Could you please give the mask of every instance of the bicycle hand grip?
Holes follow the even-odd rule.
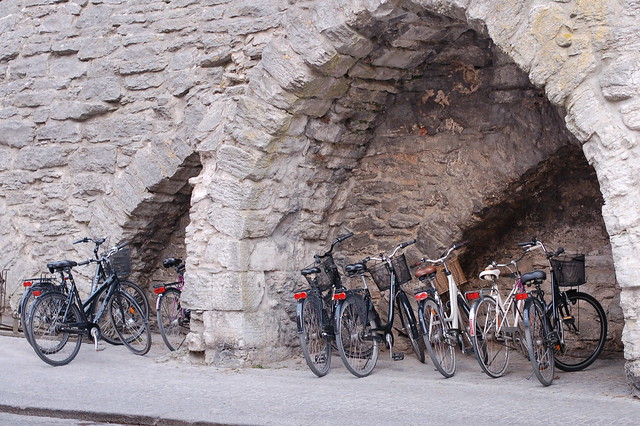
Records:
[[[336,240],[336,242],[341,242],[353,236],[354,234],[353,232],[349,232],[349,233],[338,237]]]
[[[73,244],[84,243],[89,241],[89,240],[86,236],[85,238],[78,240],[74,242],[73,243]]]
[[[454,244],[454,250],[457,250],[468,244],[469,244],[470,241],[468,240],[467,240]]]
[[[77,265],[79,266],[83,266],[91,263],[91,260],[86,260],[88,261],[79,262]]]
[[[521,242],[520,242],[516,244],[520,247],[524,247],[536,245],[536,241],[534,239],[533,241]]]
[[[405,248],[411,245],[416,243],[417,241],[417,239],[413,239],[412,241],[409,241],[401,244],[400,248]]]
[[[120,250],[129,244],[128,240],[127,242],[125,242],[117,246],[116,247],[117,250]]]

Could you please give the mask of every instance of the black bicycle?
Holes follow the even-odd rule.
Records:
[[[424,350],[420,338],[420,332],[413,309],[402,286],[412,279],[404,254],[397,255],[398,251],[414,244],[416,240],[398,244],[388,255],[382,254],[377,257],[367,257],[359,262],[345,266],[345,271],[349,277],[359,277],[364,287],[335,295],[339,302],[336,307],[335,324],[337,348],[346,367],[355,376],[364,377],[370,374],[376,365],[379,351],[378,344],[384,342],[389,350],[391,358],[396,361],[404,359],[404,352],[394,352],[394,336],[393,332],[395,313],[395,309],[398,309],[401,324],[401,331],[409,338],[412,347],[419,361],[424,363],[425,357]],[[373,302],[365,276],[366,271],[370,274],[380,291],[389,291],[388,312],[386,324],[382,322]],[[371,260],[380,262],[371,267],[367,265]]]
[[[565,249],[561,248],[554,252],[547,250],[541,241],[534,240],[517,244],[528,251],[539,248],[544,252],[549,263],[551,275],[551,299],[548,303],[541,285],[546,279],[545,271],[537,270],[521,275],[522,284],[535,286],[525,304],[523,314],[523,320],[529,356],[535,375],[544,386],[549,386],[554,378],[554,365],[565,371],[579,371],[591,365],[603,350],[607,332],[607,322],[604,310],[598,301],[592,296],[573,288],[561,291],[561,287],[578,287],[586,282],[584,255],[563,255]]]
[[[179,258],[170,257],[163,260],[163,268],[174,268],[177,275],[177,281],[168,283],[162,283],[154,286],[154,293],[158,295],[156,303],[156,314],[157,322],[160,334],[169,350],[174,351],[179,349],[185,341],[186,337],[190,330],[190,310],[183,307],[180,302],[181,294],[184,284],[185,263]]]
[[[49,263],[47,267],[52,274],[59,274],[61,280],[69,283],[68,293],[50,291],[39,296],[32,305],[26,327],[36,354],[45,362],[54,366],[66,365],[77,355],[84,337],[90,337],[94,340],[95,349],[99,351],[98,342],[101,336],[99,321],[104,314],[108,315],[120,340],[134,353],[140,355],[146,354],[151,346],[151,335],[147,317],[140,306],[133,297],[121,289],[116,266],[115,255],[127,245],[124,243],[110,250],[100,260],[92,259],[79,263],[74,261],[66,260]],[[109,265],[109,276],[99,289],[84,302],[80,298],[71,270],[75,266],[104,261]],[[96,310],[95,305],[105,289],[107,293]],[[91,312],[97,312],[92,321]]]
[[[333,250],[335,245],[353,236],[353,232],[339,237],[331,244],[330,249],[323,254],[315,255],[313,264],[300,271],[309,284],[309,288],[295,292],[294,297],[297,301],[296,319],[297,329],[304,357],[311,371],[319,377],[326,375],[330,370],[332,346],[335,341],[333,322],[335,307],[335,300],[336,294],[344,294],[344,289],[336,266],[333,257]]]

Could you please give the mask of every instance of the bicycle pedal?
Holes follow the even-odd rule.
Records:
[[[392,359],[395,361],[399,361],[404,359],[404,353],[402,352],[396,352],[392,354]]]
[[[473,347],[466,347],[465,349],[464,347],[463,353],[467,355],[473,355],[475,353]]]

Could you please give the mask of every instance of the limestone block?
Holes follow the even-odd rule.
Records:
[[[420,50],[417,51],[413,50],[403,49],[383,48],[374,52],[374,57],[370,64],[375,66],[379,66],[391,68],[412,69],[424,62],[430,54],[430,51]]]
[[[112,37],[96,36],[94,37],[82,37],[78,39],[80,46],[77,56],[81,61],[88,61],[108,56],[117,49],[118,49],[119,45],[113,42]]]
[[[308,137],[321,141],[335,143],[340,142],[341,139],[346,130],[344,126],[340,123],[326,123],[322,120],[310,120],[306,128],[305,133]]]
[[[107,173],[111,174],[115,172],[116,156],[116,149],[112,146],[92,146],[80,148],[69,157],[69,164],[70,168],[74,173],[81,172]]]
[[[222,175],[216,177],[214,186],[209,195],[216,203],[222,206],[240,210],[261,210],[266,209],[271,205],[274,194],[273,182],[257,182],[233,179],[227,176]]]
[[[254,242],[246,240],[242,241],[226,238],[220,235],[216,235],[208,240],[206,248],[204,252],[204,258],[210,261],[214,261],[219,264],[222,270],[241,272],[249,270],[250,256],[254,246]]]
[[[165,58],[160,49],[152,47],[147,47],[142,45],[138,46],[133,46],[125,49],[117,55],[116,61],[118,73],[122,75],[127,75],[144,73],[149,72],[156,72],[164,70],[168,64],[168,59]]]
[[[249,178],[257,181],[262,179],[269,174],[269,170],[265,167],[271,162],[270,156],[255,151],[249,148],[245,149],[229,145],[224,145],[219,148],[217,160],[219,169],[228,173],[240,179]]]
[[[69,154],[75,150],[75,147],[53,145],[55,146],[25,146],[19,151],[14,166],[16,169],[31,170],[33,171],[53,167],[58,167],[66,165],[68,161]]]
[[[31,143],[35,135],[35,126],[27,121],[9,120],[2,120],[0,123],[0,145],[16,148],[21,148]]]
[[[273,106],[258,98],[244,96],[239,99],[237,103],[237,115],[245,119],[245,125],[250,123],[255,127],[259,127],[266,131],[269,135],[276,135],[281,133],[288,128],[294,119],[293,115]]]
[[[240,211],[233,209],[217,206],[208,213],[208,222],[219,232],[234,238],[256,238],[270,236],[282,219],[282,214],[273,212],[269,210],[260,210]]]
[[[259,307],[264,297],[265,287],[264,273],[255,271],[243,272],[228,272],[212,273],[204,268],[199,268],[195,274],[190,274],[190,287],[198,293],[193,295],[193,291],[188,290],[184,292],[190,292],[189,300],[191,305],[203,310],[255,312]]]
[[[77,121],[85,121],[91,118],[111,112],[115,111],[117,107],[111,104],[99,103],[77,102],[57,102],[52,105],[50,115],[51,118],[57,120],[65,120],[69,119]]]
[[[629,129],[634,130],[640,130],[640,99],[634,99],[631,103],[627,103],[620,108],[620,112],[624,123]]]
[[[399,80],[405,72],[396,68],[382,67],[376,67],[358,62],[349,72],[349,76],[363,79],[382,80]]]
[[[279,82],[269,74],[259,65],[252,69],[249,75],[249,87],[253,94],[274,106],[285,110],[294,115],[305,115],[313,117],[318,117],[322,116],[327,112],[331,105],[333,100],[329,99],[302,98],[292,92],[287,91],[283,89]]]
[[[348,82],[344,79],[316,75],[313,71],[293,49],[282,41],[283,40],[274,40],[266,46],[263,52],[262,65],[267,72],[279,83],[284,90],[295,94],[300,97],[305,98],[333,99],[339,97],[345,93],[348,88]]]
[[[265,271],[279,271],[286,270],[288,266],[290,253],[278,247],[274,241],[270,239],[264,239],[256,242],[250,256],[249,265],[250,270]]]

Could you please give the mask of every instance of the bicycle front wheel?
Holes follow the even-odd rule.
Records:
[[[82,341],[82,336],[77,328],[77,324],[83,321],[79,310],[75,304],[69,304],[68,296],[58,292],[50,292],[39,297],[34,301],[28,316],[26,328],[30,336],[32,346],[39,357],[45,362],[54,366],[66,365],[73,360],[79,351]],[[70,332],[75,325],[77,333],[71,334]]]
[[[534,373],[540,382],[545,386],[551,385],[554,377],[554,361],[553,348],[554,344],[550,327],[543,305],[537,298],[529,298],[524,308],[524,324],[527,347],[529,358],[533,368]]]
[[[180,299],[181,294],[180,290],[173,288],[168,288],[159,296],[157,314],[157,321],[160,334],[162,338],[169,350],[174,351],[180,348],[184,342],[190,330],[189,326],[190,320],[186,310],[181,306]]]
[[[436,369],[446,378],[450,378],[455,374],[456,366],[455,342],[449,331],[449,326],[445,318],[441,308],[435,300],[430,297],[424,300],[421,313],[424,329],[427,332],[423,334],[424,341],[432,361]]]
[[[139,355],[145,355],[150,350],[151,344],[151,334],[148,319],[142,309],[131,295],[123,291],[118,290],[114,293],[109,301],[109,313],[116,332],[121,342],[133,353]]]
[[[567,292],[568,303],[562,303],[558,304],[559,316],[562,322],[564,346],[563,351],[555,351],[555,366],[564,371],[579,371],[591,365],[597,358],[603,350],[607,333],[607,322],[604,310],[598,301],[590,295],[582,292]]]
[[[341,358],[346,368],[357,377],[364,377],[370,374],[376,365],[379,351],[377,338],[372,334],[372,329],[376,327],[375,322],[370,314],[366,301],[360,295],[350,294],[336,309],[336,322],[335,326],[336,338],[336,345]]]
[[[470,316],[470,325],[471,339],[475,354],[481,368],[487,375],[493,378],[497,378],[503,375],[506,370],[509,360],[509,347],[505,340],[505,336],[501,331],[503,327],[508,327],[508,322],[504,314],[496,302],[492,297],[485,296],[480,299],[472,306]]]
[[[324,333],[322,300],[317,296],[313,294],[309,294],[306,298],[301,301],[298,307],[299,323],[301,326],[301,331],[299,334],[300,342],[304,357],[309,367],[314,374],[319,377],[323,377],[329,372],[331,360],[331,343]]]
[[[398,293],[398,309],[403,330],[403,331],[408,337],[414,352],[421,363],[425,363],[425,354],[422,339],[421,341],[415,316],[412,308],[407,297],[404,292]]]

